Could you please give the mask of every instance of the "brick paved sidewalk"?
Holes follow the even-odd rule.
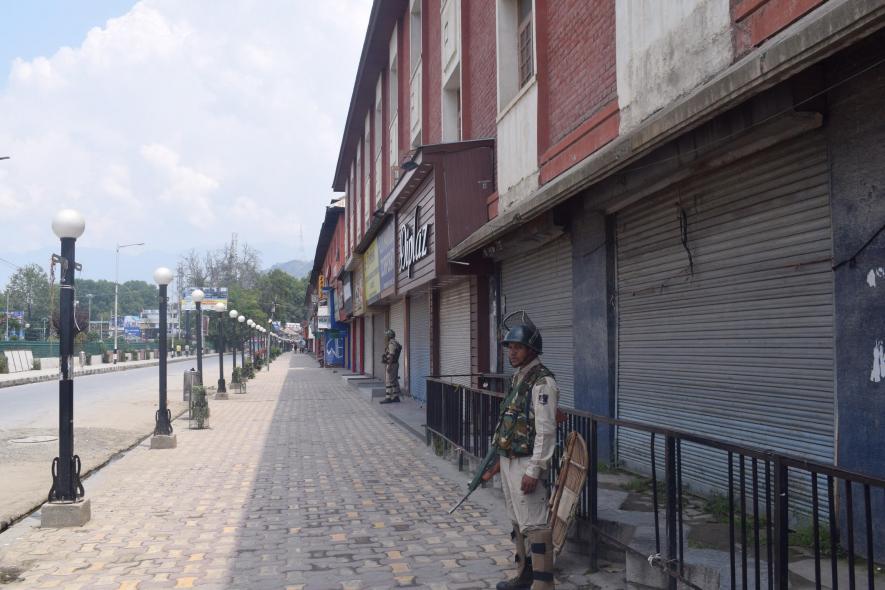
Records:
[[[442,589],[493,587],[511,568],[511,543],[504,522],[473,501],[450,517],[445,510],[464,493],[464,484],[444,474],[443,461],[432,456],[415,438],[370,405],[336,375],[318,367],[305,355],[285,355],[249,384],[249,393],[211,402],[211,430],[188,431],[187,422],[177,421],[178,449],[149,451],[143,444],[84,483],[93,507],[93,520],[80,529],[28,529],[25,522],[0,536],[0,577],[21,572],[7,588],[134,589],[165,588],[300,589],[337,589],[416,587]],[[587,587],[578,583],[578,577],[561,580],[560,588]]]

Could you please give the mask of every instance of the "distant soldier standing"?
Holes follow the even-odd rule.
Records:
[[[548,523],[547,489],[545,481],[556,444],[556,410],[559,393],[553,374],[537,358],[542,352],[542,340],[540,332],[523,311],[520,322],[509,328],[502,342],[508,346],[509,362],[516,370],[511,379],[509,391],[501,405],[500,417],[494,440],[498,447],[499,462],[482,477],[487,481],[500,471],[507,510],[513,524],[513,535],[519,567],[516,577],[497,584],[497,590],[546,590],[554,588],[552,531]],[[531,557],[527,556],[525,539],[529,541]]]
[[[386,334],[387,342],[386,349],[382,356],[382,361],[386,366],[385,378],[386,392],[386,399],[379,402],[383,404],[400,402],[400,389],[398,381],[399,359],[402,348],[402,346],[395,338],[395,332],[391,329],[387,329]]]

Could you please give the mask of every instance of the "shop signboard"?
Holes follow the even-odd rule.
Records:
[[[415,206],[414,215],[412,220],[401,225],[399,231],[399,248],[398,271],[407,273],[411,279],[414,263],[424,258],[429,254],[428,241],[428,233],[431,225],[429,221],[420,225],[421,213],[421,206]]]
[[[331,322],[330,311],[328,301],[321,301],[317,310],[317,330],[326,330],[331,328]]]
[[[381,291],[379,262],[378,239],[376,238],[367,249],[364,258],[364,293],[367,303],[372,303],[379,295]]]
[[[377,238],[379,263],[380,289],[383,292],[395,285],[396,272],[395,249],[395,229],[393,223],[389,223],[382,229]]]
[[[352,277],[353,273],[345,273],[345,274],[342,286],[342,291],[343,307],[345,314],[353,314],[353,292]]]
[[[365,311],[364,278],[362,265],[353,274],[353,311],[354,315],[362,315]]]
[[[204,310],[212,309],[220,301],[226,308],[228,304],[228,288],[202,287],[201,289],[204,293],[204,297],[200,307]],[[192,311],[196,309],[192,296],[193,291],[198,287],[187,287],[181,293],[181,310],[186,311]]]

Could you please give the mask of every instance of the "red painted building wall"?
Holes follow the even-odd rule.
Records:
[[[538,146],[542,182],[548,181],[618,136],[618,122],[617,116],[615,0],[539,0],[536,5],[538,104]]]
[[[423,99],[422,130],[422,144],[433,144],[441,142],[442,135],[441,106],[441,58],[441,17],[439,0],[424,0],[422,7],[422,26],[424,34],[422,40],[422,85],[424,90]]]
[[[731,0],[731,9],[734,26],[733,40],[736,60],[744,55],[815,8],[822,4],[827,0]]]
[[[496,77],[496,24],[495,3],[490,1],[468,1],[461,4],[462,33],[461,38],[462,97],[462,130],[463,140],[496,137],[497,96]]]

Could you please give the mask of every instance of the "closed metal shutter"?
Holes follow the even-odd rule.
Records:
[[[381,361],[381,357],[385,349],[386,340],[385,335],[386,327],[386,313],[382,312],[373,315],[373,354],[372,358],[373,372],[374,376],[379,379],[384,379],[385,373],[385,366]]]
[[[402,345],[405,340],[405,300],[401,300],[391,305],[390,310],[390,327],[395,333],[397,341]],[[405,381],[403,377],[404,373],[405,357],[407,357],[407,352],[404,347],[400,355],[399,366],[399,380],[401,387]]]
[[[624,210],[617,217],[618,386],[617,417],[676,428],[745,445],[792,453],[829,463],[834,460],[834,353],[832,256],[826,146],[817,134],[770,149],[758,156],[730,165]],[[727,462],[723,453],[683,444],[684,475],[703,489],[727,489]],[[647,469],[649,437],[621,428],[618,434],[619,458],[627,464]],[[682,241],[680,205],[685,211],[687,245],[693,260],[693,274]]]
[[[373,324],[371,315],[365,315],[363,318],[363,328],[362,341],[363,345],[362,349],[363,361],[363,373],[367,375],[373,375],[373,364],[372,360],[373,356]]]
[[[470,337],[471,332],[470,317],[470,282],[466,280],[442,289],[440,293],[440,372],[441,376],[450,375],[471,375],[471,360]],[[469,376],[451,378],[452,382],[470,386],[471,381]]]
[[[425,293],[411,297],[409,303],[409,375],[410,393],[412,397],[423,402],[426,402],[426,379],[431,371],[431,350],[429,294]]]
[[[528,254],[503,261],[501,267],[502,285],[501,289],[502,318],[515,311],[524,310],[541,331],[543,346],[542,362],[553,372],[560,391],[559,405],[566,408],[574,408],[574,356],[572,251],[570,235],[565,234],[548,244]],[[505,349],[504,360],[505,372],[512,373],[507,357]]]

